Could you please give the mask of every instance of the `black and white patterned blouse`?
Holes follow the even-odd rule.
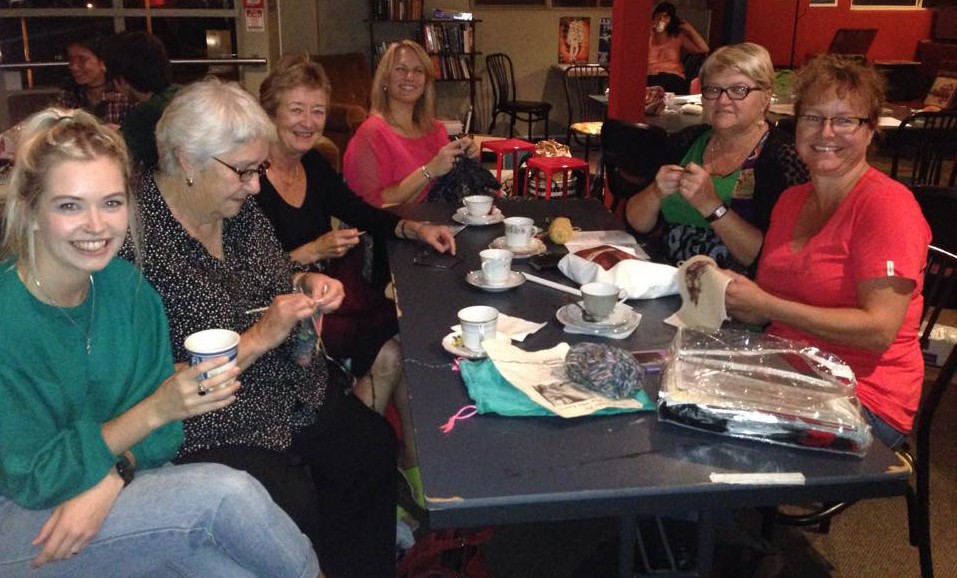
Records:
[[[151,174],[136,187],[142,225],[141,268],[161,296],[169,319],[173,355],[176,362],[189,361],[183,342],[193,332],[213,328],[226,328],[243,333],[258,319],[258,315],[246,315],[247,310],[269,305],[275,295],[292,292],[291,277],[296,268],[283,253],[269,222],[255,203],[246,201],[238,215],[223,221],[223,260],[213,257],[197,239],[192,238],[170,211]],[[308,367],[300,367],[292,358],[293,334],[280,346],[262,356],[239,376],[241,387],[233,404],[223,409],[186,420],[184,426],[186,438],[179,455],[216,447],[244,445],[280,451],[288,450],[295,430],[307,422],[324,400],[328,373],[323,357],[318,355]],[[122,252],[122,257],[133,258],[129,243]]]

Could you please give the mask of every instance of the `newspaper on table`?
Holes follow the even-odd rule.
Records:
[[[618,408],[640,410],[645,408],[641,402],[630,398],[615,400],[581,388],[567,377],[564,368],[566,355],[571,347],[566,343],[561,343],[552,348],[533,352],[527,352],[503,341],[488,339],[482,342],[485,351],[503,378],[527,395],[534,402],[562,417],[569,418],[589,415],[606,408]]]

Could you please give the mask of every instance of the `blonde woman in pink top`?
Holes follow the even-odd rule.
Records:
[[[649,47],[648,86],[662,86],[666,92],[672,92],[676,94],[687,94],[689,83],[682,61],[682,53],[703,54],[709,51],[709,45],[690,23],[677,17],[675,6],[669,2],[661,2],[655,8],[652,17],[652,28]]]
[[[478,148],[469,137],[450,142],[444,126],[434,118],[435,74],[431,59],[420,45],[410,40],[402,40],[391,45],[380,61],[373,80],[370,115],[350,141],[345,153],[343,175],[350,188],[369,203],[377,207],[424,201],[434,180],[451,171],[457,158],[463,155],[478,157]]]

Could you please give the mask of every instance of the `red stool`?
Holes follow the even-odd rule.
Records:
[[[503,163],[503,158],[506,154],[511,153],[513,174],[518,169],[518,152],[535,152],[535,144],[521,139],[513,138],[508,139],[488,140],[482,142],[481,147],[482,150],[488,150],[495,153],[497,157],[496,168],[496,179],[501,183],[501,175]]]
[[[526,163],[527,171],[524,191],[524,195],[528,197],[529,185],[534,172],[536,197],[540,189],[540,179],[543,172],[545,176],[545,185],[544,194],[546,199],[551,199],[552,193],[552,179],[554,174],[561,173],[564,177],[563,181],[562,196],[566,198],[569,194],[568,183],[571,171],[582,171],[585,179],[585,196],[590,193],[590,168],[589,163],[583,160],[571,157],[532,157]]]

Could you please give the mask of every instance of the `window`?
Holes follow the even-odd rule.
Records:
[[[233,0],[149,0],[149,11],[145,0],[0,0],[0,64],[29,62],[66,62],[65,45],[70,38],[97,34],[105,36],[124,30],[149,30],[163,40],[171,59],[199,59],[230,56],[236,50],[236,11]],[[23,86],[58,86],[66,84],[71,76],[65,66],[31,68],[29,74],[23,73]],[[187,82],[203,76],[210,70],[208,66],[176,66],[173,70],[175,82]],[[221,72],[238,75],[232,66]]]

